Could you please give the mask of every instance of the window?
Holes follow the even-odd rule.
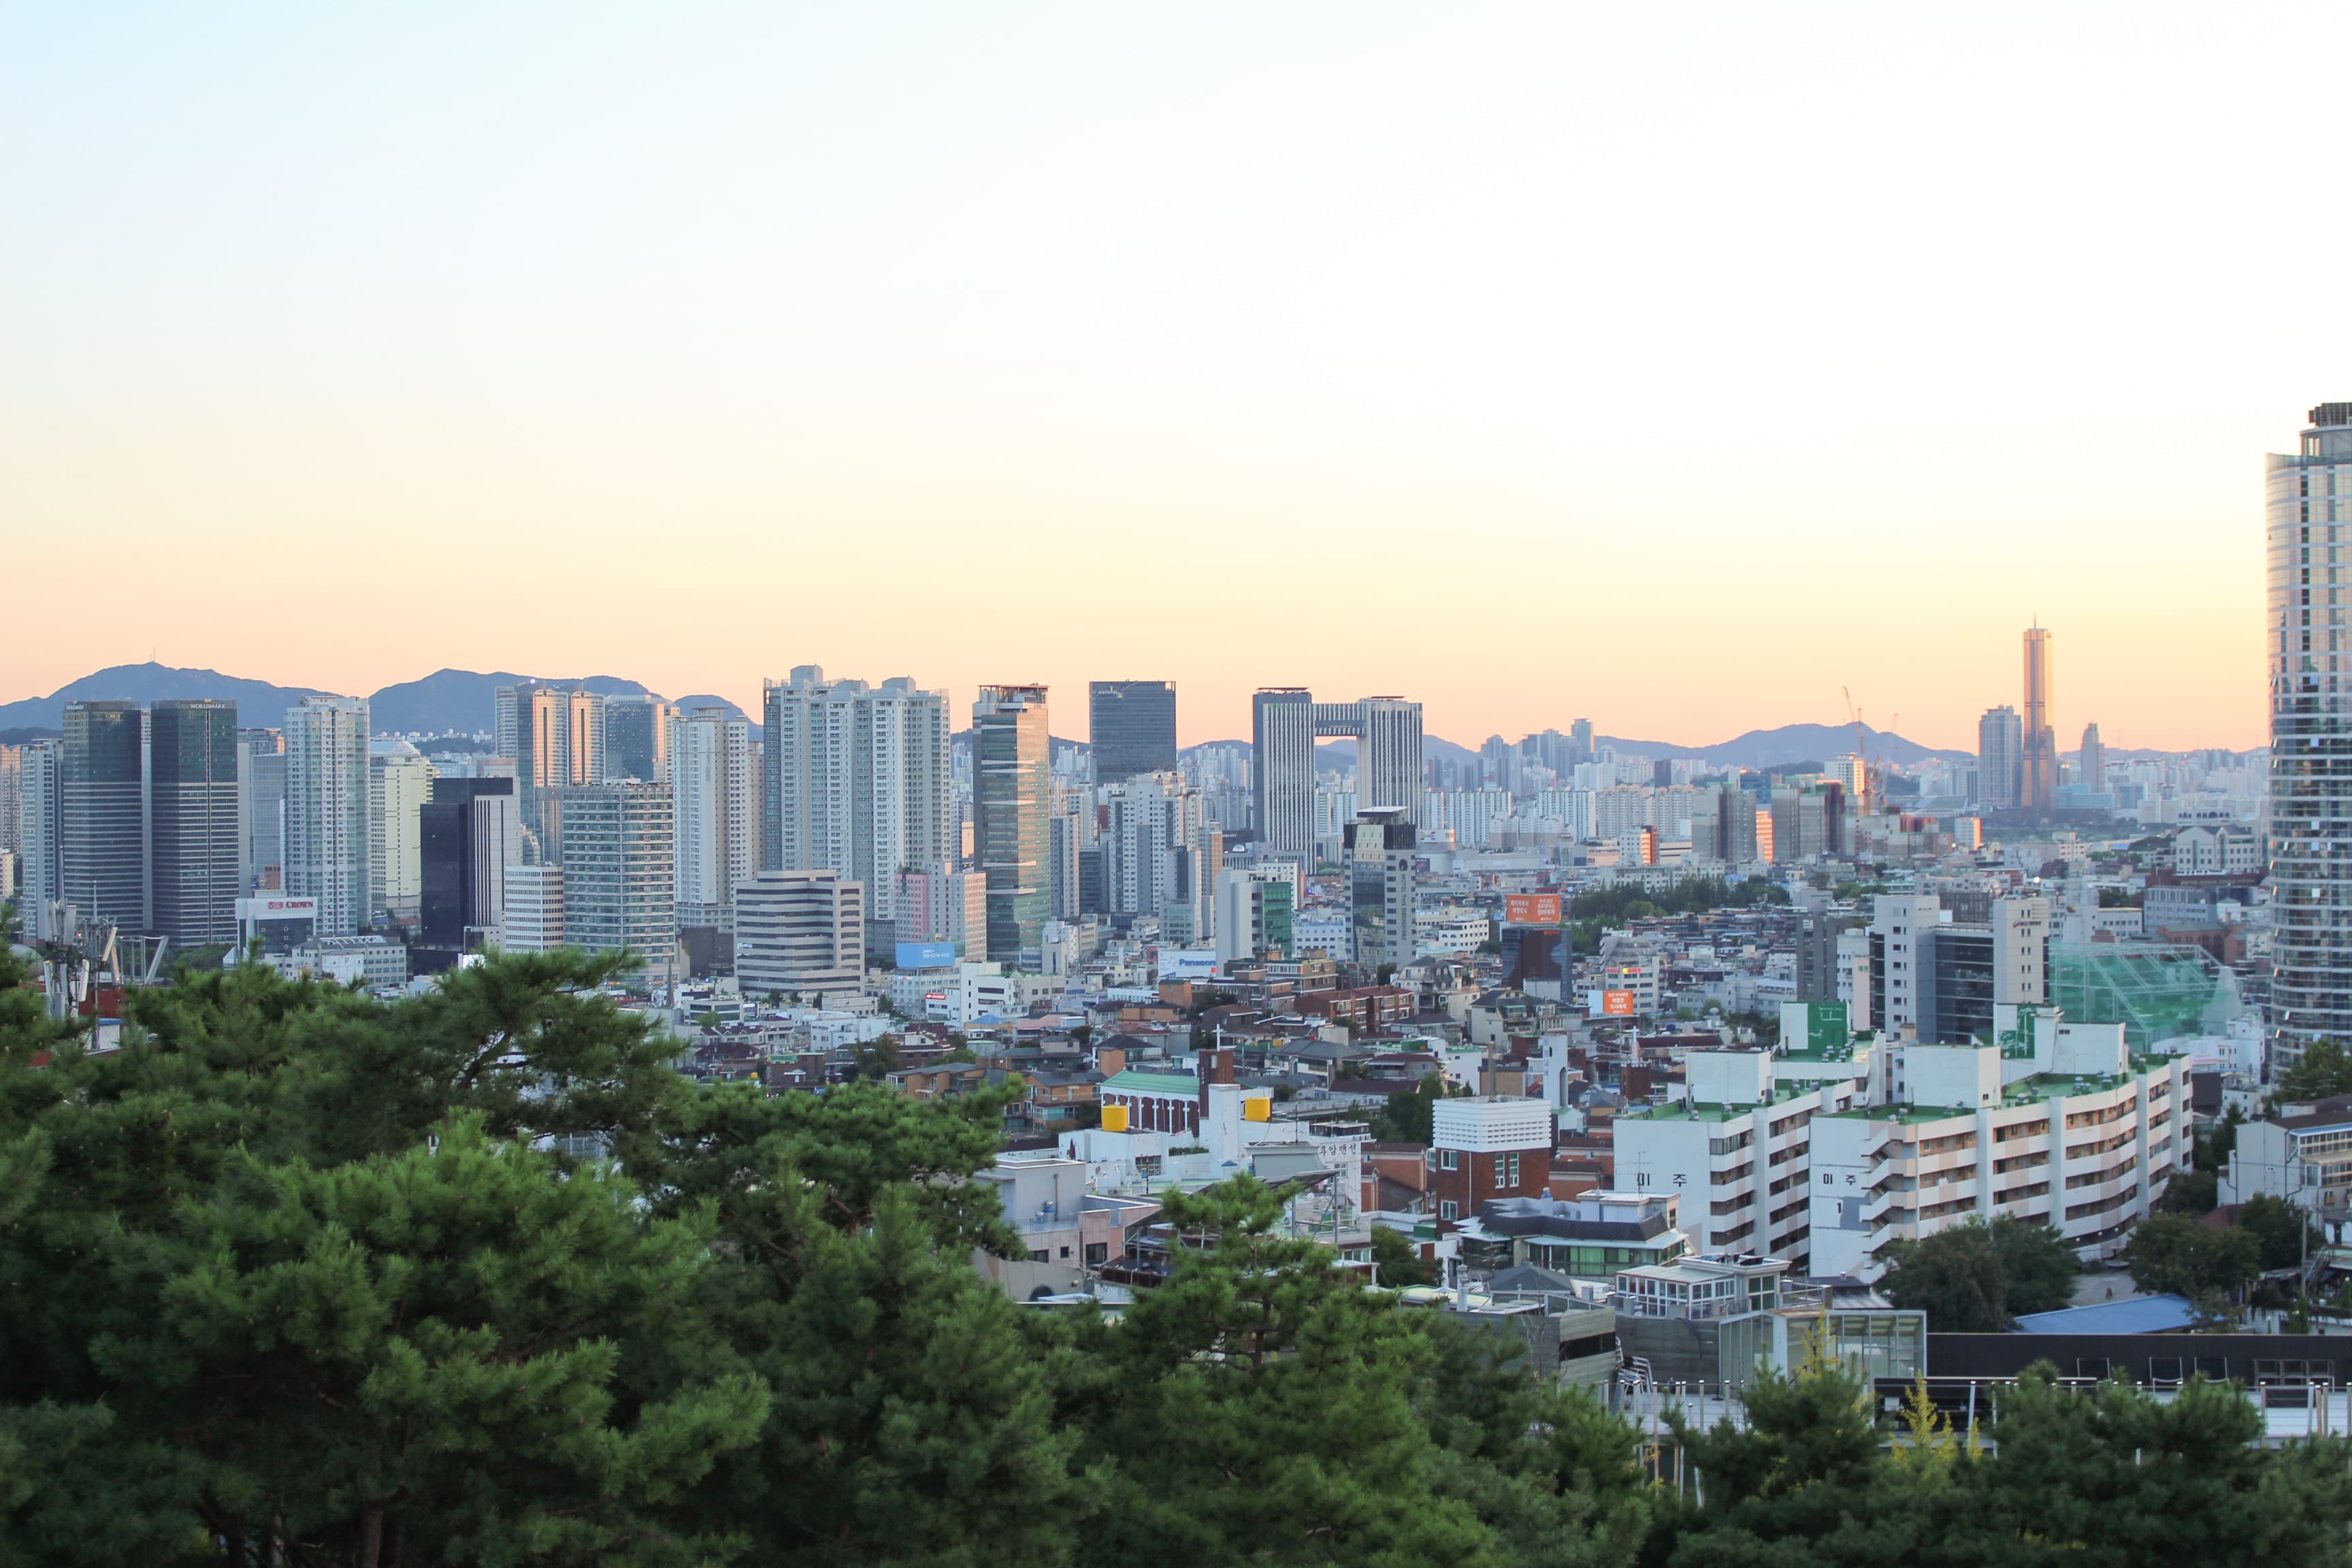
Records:
[[[1496,1186],[1499,1190],[1517,1187],[1520,1175],[1520,1153],[1514,1152],[1498,1156],[1496,1166]]]
[[[1454,1200],[1443,1200],[1439,1206],[1439,1216],[1442,1220],[1452,1221],[1458,1219],[1458,1205]]]
[[[1446,1171],[1456,1171],[1459,1167],[1459,1157],[1457,1152],[1450,1149],[1439,1150],[1437,1157],[1439,1169]]]

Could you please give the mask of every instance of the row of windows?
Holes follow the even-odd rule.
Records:
[[[2105,1153],[2132,1142],[2137,1138],[2137,1129],[2127,1129],[2095,1143],[2068,1146],[2067,1158],[2070,1162]]]
[[[2127,1099],[2112,1107],[2100,1110],[2072,1113],[2065,1118],[2065,1127],[2070,1131],[2103,1125],[2134,1114],[2137,1110],[2137,1099]]]
[[[2095,1215],[2134,1200],[2137,1197],[2138,1188],[2136,1184],[2111,1197],[2102,1200],[2096,1200],[2068,1207],[2065,1211],[2065,1219],[2070,1222]]]

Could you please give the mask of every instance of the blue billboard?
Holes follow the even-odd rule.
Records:
[[[908,970],[951,967],[957,962],[954,943],[947,942],[900,942],[896,944],[895,963],[898,969]]]

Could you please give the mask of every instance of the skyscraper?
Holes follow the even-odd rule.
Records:
[[[2038,820],[2047,820],[2054,809],[2059,773],[2058,752],[2053,725],[2054,696],[2054,654],[2050,633],[2037,625],[2023,633],[2023,697],[2018,806]]]
[[[982,686],[973,707],[975,854],[987,880],[988,944],[991,954],[1009,963],[1039,945],[1039,933],[1049,914],[1048,855],[1051,773],[1046,689],[1045,686]]]
[[[2305,1046],[2319,1038],[2352,1039],[2352,403],[2331,403],[2312,409],[2296,455],[2269,455],[2266,472],[2268,616],[2266,632],[2271,707],[2271,864],[2274,931],[2272,1018],[2280,1066],[2299,1058]]]
[[[674,810],[677,917],[680,927],[731,929],[734,889],[758,873],[758,786],[748,721],[721,708],[700,706],[674,720],[668,746]]]
[[[1310,855],[1314,842],[1315,731],[1312,693],[1298,688],[1259,689],[1254,695],[1252,777],[1254,816],[1259,841],[1281,853]]]
[[[866,888],[866,915],[877,921],[894,921],[897,872],[958,863],[961,821],[952,811],[950,721],[946,691],[918,689],[909,678],[892,678],[873,688],[861,680],[827,681],[820,667],[794,668],[788,680],[765,682],[761,865],[778,869],[830,869]]]
[[[61,852],[62,837],[62,744],[57,741],[34,741],[20,748],[17,774],[19,872],[18,900],[22,932],[40,940],[55,934],[51,928],[49,903],[63,900]]]
[[[283,889],[286,757],[282,731],[272,728],[253,728],[239,731],[241,806],[246,847],[241,879],[247,892]]]
[[[1142,774],[1177,770],[1176,691],[1172,682],[1155,680],[1091,681],[1089,689],[1089,740],[1097,784],[1111,784]]]
[[[2005,705],[1990,709],[1979,719],[1978,804],[1989,810],[2012,810],[2019,803],[2021,740],[2021,718],[2016,710]]]
[[[606,781],[635,780],[663,784],[669,781],[669,742],[676,709],[650,695],[610,695],[604,700],[604,743],[603,775]]]
[[[1399,809],[1362,811],[1347,830],[1354,962],[1371,971],[1383,964],[1404,965],[1414,957],[1416,827]]]
[[[561,791],[563,929],[567,943],[592,951],[625,950],[656,970],[667,970],[677,942],[675,848],[672,797],[667,785],[645,783],[616,783],[570,787]]]
[[[1322,736],[1352,737],[1357,741],[1355,805],[1358,811],[1401,811],[1407,822],[1419,822],[1423,786],[1422,705],[1395,697],[1370,697],[1352,703],[1317,703],[1303,688],[1260,689],[1254,700],[1253,781],[1260,840],[1283,853],[1304,854],[1312,851],[1314,837],[1315,740]]]
[[[419,965],[426,973],[448,967],[474,944],[468,932],[505,927],[505,870],[522,862],[522,835],[514,779],[504,777],[439,777],[430,781],[430,799],[419,809],[419,948],[436,955]],[[561,909],[557,909],[554,926],[561,931]]]
[[[374,906],[369,883],[370,831],[369,704],[364,699],[313,695],[287,710],[284,730],[286,747],[285,849],[284,891],[318,900],[317,932],[322,937],[365,932]]]
[[[370,882],[372,903],[401,919],[416,917],[420,892],[420,811],[430,796],[434,768],[413,744],[400,739],[370,742]]]
[[[515,757],[519,805],[525,828],[541,840],[542,853],[551,862],[560,858],[561,816],[552,805],[556,792],[604,780],[604,701],[601,696],[583,688],[532,683],[498,689],[498,741],[502,753]]]
[[[2095,721],[2086,725],[2083,732],[2078,761],[2078,783],[2081,787],[2091,792],[2100,792],[2105,789],[2105,756],[2098,724]]]
[[[183,947],[236,942],[237,900],[243,890],[237,707],[232,700],[165,700],[153,702],[150,717],[150,857],[153,931]]]
[[[150,921],[144,793],[144,716],[135,702],[83,700],[67,703],[62,728],[60,840],[60,899],[78,907],[83,918],[110,921],[125,932],[145,931]]]

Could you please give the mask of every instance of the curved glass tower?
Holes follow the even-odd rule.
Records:
[[[2323,1037],[2352,1042],[2352,403],[2330,403],[2313,408],[2297,453],[2267,458],[2267,641],[2271,706],[2271,848],[2274,919],[2272,1020],[2280,1067],[2298,1057],[2305,1045]]]

